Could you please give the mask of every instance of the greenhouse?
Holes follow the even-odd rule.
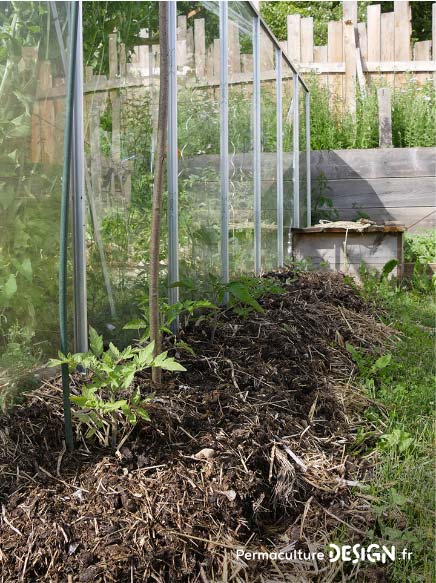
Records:
[[[70,223],[68,230],[68,318],[69,350],[86,350],[89,324],[108,339],[125,344],[131,337],[122,327],[138,318],[147,299],[148,257],[160,70],[159,57],[158,2],[143,3],[149,26],[142,29],[136,45],[128,51],[115,32],[108,34],[95,62],[84,64],[81,14],[74,39],[70,2],[3,2],[0,8],[5,31],[0,66],[1,85],[2,147],[0,167],[2,217],[1,222],[1,333],[0,384],[11,386],[56,353],[59,346],[58,296],[62,176],[66,166],[71,164]],[[259,274],[284,265],[291,256],[290,227],[310,226],[310,159],[309,96],[308,89],[250,2],[168,2],[170,61],[168,139],[160,265],[162,294],[172,305],[181,297],[210,297],[213,277],[225,281],[242,274]],[[65,147],[65,126],[69,71],[69,47],[74,47],[73,133],[70,150]]]
[[[433,581],[434,569],[434,380],[436,253],[435,165],[436,153],[436,2],[224,0],[164,1],[26,1],[0,1],[0,583],[301,583]]]

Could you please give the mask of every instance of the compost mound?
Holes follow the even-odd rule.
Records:
[[[354,388],[352,381],[354,366],[346,347],[347,342],[368,351],[379,351],[392,333],[341,274],[281,272],[269,275],[282,281],[285,292],[261,299],[262,310],[242,318],[225,309],[213,320],[201,318],[183,331],[182,338],[196,354],[178,353],[188,372],[169,376],[149,407],[151,422],[138,425],[123,441],[116,452],[100,449],[85,441],[77,425],[77,449],[72,455],[64,451],[60,381],[46,382],[0,420],[0,467],[2,474],[0,552],[1,581],[102,582],[156,581],[161,582],[229,581],[326,580],[319,566],[272,565],[262,562],[245,562],[236,556],[236,549],[281,549],[295,542],[296,548],[319,547],[338,524],[356,533],[365,529],[365,514],[349,512],[355,503],[348,487],[360,468],[346,450],[354,441],[356,412],[367,404]],[[148,376],[136,379],[144,394],[151,391]]]

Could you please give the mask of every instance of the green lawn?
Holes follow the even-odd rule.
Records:
[[[385,308],[387,315],[383,320],[401,333],[390,349],[390,356],[383,361],[380,368],[374,368],[374,358],[359,357],[359,381],[363,390],[383,406],[369,408],[365,414],[368,425],[360,437],[363,446],[368,440],[368,447],[363,447],[364,454],[376,463],[373,477],[363,493],[371,503],[372,509],[377,518],[374,530],[368,533],[368,541],[381,538],[394,544],[400,549],[407,547],[413,554],[409,561],[397,561],[388,568],[389,580],[396,582],[434,581],[434,528],[435,524],[433,424],[435,407],[435,299],[429,284],[427,291],[399,290],[383,282],[376,287],[373,282],[363,291]],[[374,431],[383,432],[374,445]]]

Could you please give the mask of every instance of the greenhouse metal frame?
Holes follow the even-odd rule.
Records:
[[[194,87],[203,86],[216,92],[216,129],[219,124],[219,138],[214,156],[216,162],[216,228],[220,243],[214,243],[219,254],[214,255],[214,265],[223,282],[231,280],[236,274],[259,274],[270,269],[283,267],[291,256],[290,228],[311,226],[310,175],[310,95],[306,85],[251,2],[218,2],[204,1],[203,11],[213,15],[218,52],[219,72],[214,71],[213,83],[209,78],[194,79]],[[88,319],[94,324],[89,295],[89,229],[96,229],[95,217],[90,221],[93,185],[90,181],[89,158],[93,156],[92,148],[85,147],[88,128],[90,84],[84,72],[82,26],[82,3],[78,1],[79,9],[77,34],[74,40],[76,54],[74,76],[73,112],[74,118],[70,160],[61,159],[61,148],[56,146],[62,139],[63,117],[57,124],[58,135],[47,133],[48,122],[42,120],[39,129],[42,141],[54,141],[52,156],[60,163],[71,165],[71,181],[72,241],[70,245],[72,265],[69,275],[68,292],[73,308],[69,311],[74,332],[74,350],[82,352],[88,348]],[[180,159],[180,83],[187,83],[188,94],[191,89],[178,63],[179,44],[178,2],[172,0],[168,3],[170,60],[167,180],[167,258],[165,277],[168,281],[168,302],[173,305],[179,300],[180,290],[174,284],[179,281],[181,260],[189,254],[189,246],[181,244],[180,221],[184,211],[180,205],[180,178],[186,159]],[[46,42],[45,57],[29,47],[23,57],[26,68],[30,62],[27,53],[34,55],[33,71],[37,71],[52,55],[58,76],[67,78],[67,38],[71,25],[70,2],[39,2],[47,14],[47,31],[41,30],[41,38]],[[234,251],[230,242],[232,196],[239,186],[243,186],[237,194],[244,202],[242,214],[248,234],[241,245],[243,258],[236,271]],[[39,287],[34,309],[41,310],[45,300],[47,313],[54,298],[55,275],[51,274],[49,284],[44,278],[44,256],[41,252],[38,279],[26,285]],[[247,59],[248,68],[236,76],[231,69],[232,51],[230,31],[237,17],[240,27],[238,40],[248,46],[238,57]],[[39,85],[33,89],[29,100],[39,115],[47,103],[54,108],[53,99],[63,99],[62,88],[53,83],[46,94]],[[39,172],[33,152],[25,155],[33,206],[41,203],[37,195],[39,184],[32,176]],[[231,135],[241,110],[247,117],[247,125],[244,129],[245,150],[233,145]],[[40,338],[54,333],[55,320],[45,316],[44,325],[40,324],[37,314],[32,314]],[[270,93],[270,123],[264,120],[263,83],[272,83],[275,87]],[[249,167],[239,184],[232,173],[238,155]],[[53,222],[57,220],[57,200],[50,201],[53,185],[39,208],[49,208]],[[21,327],[26,317],[13,307],[8,296],[6,302],[12,327],[14,318]],[[23,286],[16,288],[15,279],[7,290],[20,301]],[[44,355],[52,354],[59,342],[47,338]],[[263,145],[263,133],[267,130],[275,134],[267,151]],[[110,277],[105,273],[101,285],[100,296],[110,289]],[[240,97],[243,102],[241,108],[229,115],[229,104],[237,102]],[[264,178],[264,152],[269,154],[270,174]],[[98,89],[98,78],[94,84],[101,96],[115,90],[105,90],[104,81]],[[264,181],[268,182],[269,210],[264,203]],[[264,230],[263,212],[269,211],[269,232]],[[54,185],[60,185],[60,172],[53,167]],[[267,41],[270,60],[265,66],[265,52],[262,47]],[[106,294],[111,313],[115,312],[113,298]],[[212,191],[205,188],[204,203],[208,203]],[[119,78],[118,92],[127,89]],[[190,205],[195,209],[195,185]],[[36,161],[45,163],[45,154],[40,154]],[[13,92],[19,82],[14,80],[9,91]],[[27,263],[19,273],[29,272]],[[50,299],[44,287],[50,284]],[[57,255],[53,251],[49,259],[55,261]],[[40,254],[36,246],[29,253]],[[17,5],[24,11],[28,3]],[[152,73],[158,81],[157,67]],[[14,249],[12,245],[9,250],[13,259]],[[51,219],[46,215],[47,229]],[[35,115],[31,111],[33,128]],[[206,169],[210,165],[206,154]],[[240,209],[232,210],[235,217]],[[285,125],[287,141],[284,145]],[[241,93],[234,93],[241,86]],[[15,181],[18,186],[18,172]]]
[[[253,272],[257,275],[262,272],[261,253],[261,193],[260,178],[261,136],[260,117],[261,113],[260,92],[261,73],[260,58],[260,29],[266,33],[274,45],[276,54],[277,112],[282,112],[282,59],[293,71],[293,210],[292,225],[296,228],[300,227],[300,194],[299,91],[304,93],[306,134],[306,226],[311,226],[310,130],[310,93],[305,83],[252,3],[244,0],[240,3],[249,5],[252,15],[253,39],[253,117],[254,229],[254,261]],[[168,263],[169,302],[173,304],[179,300],[179,289],[172,285],[179,280],[178,198],[178,185],[177,78],[176,46],[177,42],[177,0],[169,0],[168,5],[170,64],[168,138]],[[83,141],[80,130],[75,134],[73,159],[83,162],[75,165],[75,177],[74,184],[76,204],[74,208],[74,249],[75,265],[73,282],[75,303],[74,332],[75,350],[87,350],[86,265],[84,248],[84,208]],[[228,204],[229,169],[228,134],[228,67],[220,66],[220,172],[221,194],[221,276],[224,282],[230,281],[228,238],[229,223]],[[282,114],[277,117],[277,268],[284,267],[283,219],[284,215],[282,124]],[[220,63],[228,63],[229,53],[227,38],[229,19],[228,2],[219,2],[220,58]],[[77,61],[75,104],[76,121],[83,119],[83,83],[82,62],[80,57]],[[80,50],[82,39],[81,25],[76,42]]]

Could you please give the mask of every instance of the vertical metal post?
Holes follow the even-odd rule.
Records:
[[[169,304],[173,305],[178,302],[179,296],[179,288],[170,286],[179,280],[178,235],[178,144],[177,121],[177,71],[176,52],[177,30],[177,4],[175,0],[170,0],[168,4],[169,48],[169,104],[168,127],[168,241],[168,262]],[[178,327],[178,320],[174,324],[174,332]]]
[[[82,4],[81,0],[78,3],[78,15],[77,34],[75,47],[76,53],[74,76],[75,76],[73,104],[72,158],[72,206],[73,258],[74,337],[74,348],[76,352],[86,352],[88,347],[87,302],[86,273],[86,245],[85,241],[86,227],[85,192],[85,173],[83,122],[83,48],[82,25]]]
[[[276,102],[276,125],[277,139],[276,143],[277,151],[277,259],[278,267],[283,267],[284,263],[283,252],[283,169],[283,132],[282,125],[283,121],[282,108],[282,52],[280,48],[276,48],[276,73],[277,81]]]
[[[253,16],[253,169],[254,191],[254,271],[257,276],[261,270],[261,178],[260,174],[261,170],[261,103],[260,94],[260,21],[258,16]]]
[[[228,2],[219,2],[219,9],[220,49],[220,175],[221,197],[221,275],[224,283],[229,283],[229,216],[228,205],[229,183],[228,110]]]
[[[310,116],[310,94],[307,90],[305,93],[306,117],[306,161],[307,183],[307,227],[311,227],[311,139]]]
[[[297,74],[294,75],[293,116],[293,187],[294,192],[293,209],[293,227],[297,229],[300,225],[299,175],[299,78]]]

